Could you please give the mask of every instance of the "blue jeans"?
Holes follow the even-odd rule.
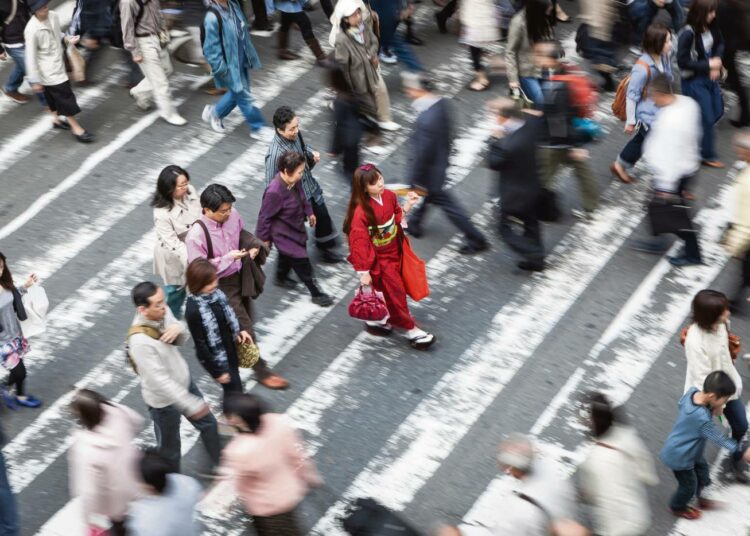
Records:
[[[728,401],[723,412],[731,428],[732,436],[738,443],[742,441],[748,429],[748,421],[744,404],[741,399]],[[742,456],[742,450],[733,454],[733,459],[738,462]]]
[[[521,88],[528,98],[532,100],[536,109],[541,109],[544,101],[540,80],[538,78],[530,77],[520,77],[520,82]]]
[[[0,536],[19,536],[18,520],[15,501],[7,476],[7,470],[4,457],[0,449]]]
[[[22,84],[25,74],[25,45],[24,47],[14,48],[7,48],[5,49],[8,54],[14,61],[15,65],[4,87],[4,92],[9,93],[16,92]]]
[[[229,90],[224,94],[215,106],[215,110],[218,117],[222,119],[228,115],[237,106],[245,118],[250,127],[251,131],[255,131],[266,125],[266,123],[259,108],[253,105],[253,101],[251,93],[249,77],[246,69],[242,69],[243,77],[243,91],[236,93]]]
[[[710,484],[709,468],[702,454],[700,458],[695,464],[694,468],[686,470],[675,470],[673,472],[678,482],[678,489],[672,497],[670,503],[670,508],[676,512],[683,512],[687,510],[689,503],[694,496],[701,497],[702,489],[706,487]]]
[[[700,75],[682,80],[682,93],[694,99],[700,105],[703,135],[701,145],[701,156],[703,160],[716,160],[718,155],[715,149],[715,136],[714,129],[715,125],[723,115],[724,108],[721,90],[717,82],[709,80],[709,76]]]
[[[423,66],[413,52],[411,47],[398,32],[391,36],[391,41],[387,47],[380,42],[383,49],[392,51],[407,68],[412,71],[425,71]]]

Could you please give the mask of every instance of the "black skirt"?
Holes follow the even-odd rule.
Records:
[[[61,84],[50,86],[43,86],[44,95],[51,111],[63,116],[69,117],[77,115],[81,111],[78,105],[74,94],[73,94],[69,80],[67,80]]]
[[[298,525],[294,510],[292,511],[271,516],[252,516],[254,526],[258,536],[304,536]]]

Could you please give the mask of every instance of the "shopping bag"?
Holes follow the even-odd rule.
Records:
[[[414,300],[418,302],[430,294],[426,273],[426,266],[424,261],[418,257],[411,247],[408,239],[402,232],[401,237],[402,254],[401,273],[406,293]]]
[[[677,196],[672,196],[665,198],[658,196],[654,196],[648,206],[648,213],[652,229],[653,235],[668,234],[683,231],[695,231],[691,221],[688,206]]]
[[[27,338],[34,337],[43,334],[46,330],[46,319],[49,306],[49,301],[46,292],[38,283],[28,288],[27,292],[22,297],[22,302],[28,318],[20,323],[23,334]]]

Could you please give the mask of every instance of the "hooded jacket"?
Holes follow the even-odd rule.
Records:
[[[26,0],[0,0],[0,42],[4,45],[19,46],[24,44],[24,29],[31,16]]]

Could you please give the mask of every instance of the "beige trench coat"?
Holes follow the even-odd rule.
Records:
[[[174,285],[183,286],[185,282],[185,273],[187,266],[187,248],[180,236],[185,234],[202,213],[198,194],[193,186],[189,184],[187,193],[181,202],[176,202],[171,209],[163,208],[154,208],[153,212],[156,235],[156,241],[154,251],[154,273],[162,278],[165,285]]]

